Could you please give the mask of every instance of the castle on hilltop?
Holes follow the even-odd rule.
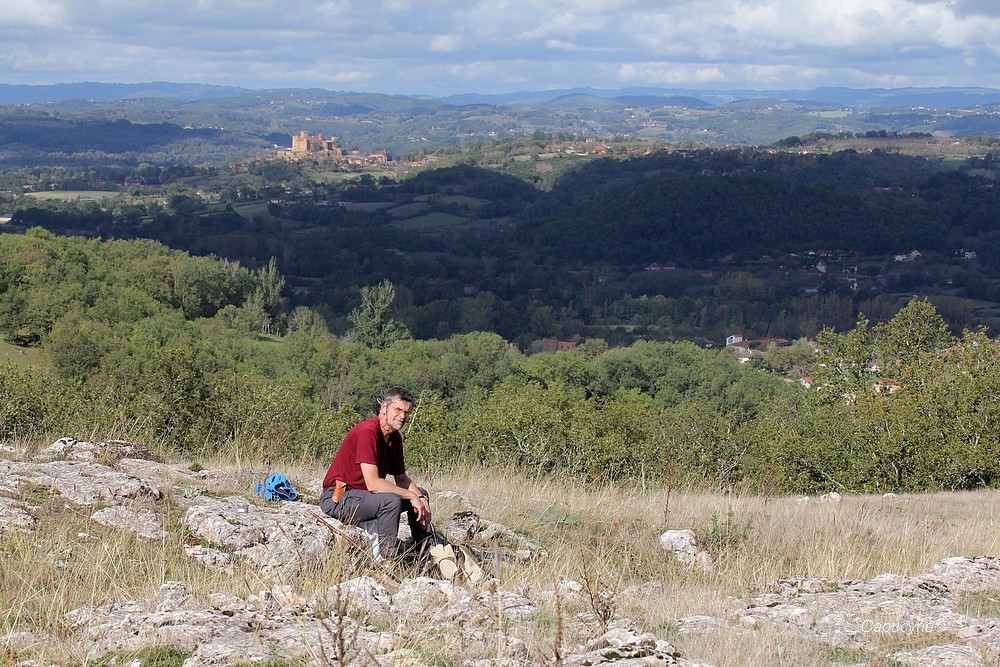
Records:
[[[304,130],[292,138],[291,154],[295,157],[327,157],[348,163],[368,166],[378,164],[385,164],[391,160],[387,150],[377,150],[367,155],[362,155],[360,151],[354,150],[348,152],[343,149],[337,137],[326,138],[320,133],[313,136]]]
[[[296,136],[292,136],[292,153],[300,155],[321,153],[333,157],[340,157],[344,155],[344,152],[337,137],[332,137],[329,139],[324,138],[321,133],[311,137],[304,129]]]

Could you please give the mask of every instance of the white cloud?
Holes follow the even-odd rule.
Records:
[[[64,19],[65,12],[59,3],[51,0],[0,0],[0,28],[25,27],[51,27],[60,25]]]
[[[456,52],[462,50],[463,40],[459,35],[436,35],[431,38],[429,47],[431,51],[438,52]]]
[[[622,65],[619,71],[619,78],[622,83],[629,85],[671,85],[698,86],[706,84],[724,83],[728,80],[725,74],[717,67],[711,66],[707,67],[687,65],[663,65],[655,63],[630,63]]]
[[[905,81],[907,85],[1000,85],[1000,3],[995,0],[619,0],[367,0],[194,0],[183,2],[157,0],[0,0],[0,27],[5,28],[5,43],[0,55],[0,81],[33,83],[117,77],[121,80],[201,80],[252,87],[299,85],[355,85],[387,92],[422,92],[431,94],[519,87],[542,89],[557,86],[617,86],[626,83],[696,87],[720,84],[736,87],[840,85],[885,85],[885,81]]]

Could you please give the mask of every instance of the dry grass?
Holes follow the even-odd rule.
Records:
[[[797,499],[658,490],[643,493],[627,487],[588,487],[569,480],[527,480],[493,471],[467,472],[435,478],[433,489],[463,492],[487,517],[504,524],[543,546],[550,555],[527,568],[508,568],[500,574],[504,587],[536,591],[548,589],[559,576],[584,581],[583,562],[603,585],[620,594],[629,587],[654,582],[662,584],[663,593],[649,596],[621,595],[617,611],[677,645],[686,656],[700,658],[720,667],[758,665],[827,665],[840,660],[863,662],[871,658],[862,651],[847,655],[772,630],[724,631],[694,636],[675,634],[675,620],[688,616],[705,615],[726,618],[732,610],[776,580],[788,577],[864,579],[886,572],[909,576],[925,572],[943,557],[1000,554],[1000,491],[988,491],[897,496],[845,496],[840,503],[801,502]],[[716,569],[712,573],[678,564],[664,554],[657,540],[663,529],[694,529],[701,539],[713,538]],[[980,595],[966,601],[969,611],[992,614],[998,596]],[[545,524],[533,519],[550,507],[577,521],[569,524]],[[585,603],[568,611],[588,611]]]
[[[540,602],[540,613],[528,624],[505,627],[505,632],[526,642],[538,662],[551,661],[564,648],[578,644],[598,633],[602,613],[629,617],[678,647],[684,655],[721,666],[819,665],[875,659],[861,652],[840,653],[772,629],[729,630],[697,635],[678,634],[676,620],[696,614],[727,618],[732,610],[775,580],[787,577],[866,578],[885,572],[915,576],[947,556],[1000,554],[1000,491],[882,497],[847,496],[839,503],[661,489],[644,491],[626,487],[586,485],[570,479],[524,479],[512,472],[473,469],[438,474],[431,479],[413,475],[431,491],[438,526],[463,507],[457,499],[438,497],[443,490],[461,493],[488,519],[505,525],[543,548],[547,555],[526,565],[503,565],[497,571],[500,588],[520,592]],[[204,569],[183,556],[185,533],[179,522],[181,511],[170,492],[157,506],[171,535],[164,540],[147,540],[96,525],[88,518],[95,508],[76,508],[44,488],[20,488],[18,498],[31,507],[38,524],[32,533],[5,532],[0,539],[0,635],[25,629],[62,639],[29,657],[65,664],[82,654],[64,614],[80,606],[152,597],[164,580],[183,580],[194,593],[228,592],[245,597],[270,585],[250,570],[231,577]],[[245,459],[231,477],[205,485],[208,494],[253,496],[249,479],[264,470],[284,472],[308,499],[326,468],[326,462],[267,463]],[[657,538],[663,530],[690,528],[712,546],[717,566],[711,573],[676,563],[663,552]],[[305,594],[343,580],[348,559],[338,558],[321,571],[307,572],[294,586]],[[982,593],[960,599],[962,613],[992,618],[1000,607],[997,593]],[[449,664],[471,648],[441,641],[435,657]],[[583,595],[553,594],[554,584],[564,578],[587,584]],[[627,589],[653,582],[663,591],[643,596]],[[232,460],[199,460],[205,468],[232,466]],[[435,633],[435,628],[414,629],[415,644]],[[509,621],[498,617],[498,628]]]

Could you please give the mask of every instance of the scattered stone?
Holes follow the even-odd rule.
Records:
[[[476,597],[476,601],[484,607],[493,610],[493,615],[498,613],[508,618],[527,618],[537,614],[537,605],[527,597],[512,592],[500,590],[495,590],[491,592],[482,592]]]
[[[658,581],[650,581],[642,584],[626,587],[616,594],[616,600],[623,605],[634,604],[641,605],[645,604],[649,601],[662,599],[664,592],[664,587],[662,582]]]
[[[168,533],[162,529],[162,520],[158,514],[148,509],[138,509],[121,506],[115,506],[99,510],[92,515],[91,519],[104,526],[129,530],[136,533],[142,537],[153,539],[163,539]]]
[[[948,558],[935,565],[928,573],[911,577],[883,573],[869,580],[787,579],[776,582],[773,591],[754,598],[737,617],[743,625],[751,627],[766,625],[788,629],[804,637],[838,647],[875,650],[889,638],[907,638],[917,634],[932,637],[942,634],[967,639],[967,648],[990,655],[992,660],[1000,659],[1000,619],[975,619],[955,611],[953,606],[956,593],[1000,589],[1000,559],[987,557],[967,558]],[[922,662],[921,664],[947,664],[951,663]]]
[[[199,545],[186,545],[184,548],[186,555],[201,564],[210,569],[221,571],[232,574],[237,570],[230,555],[218,550]]]
[[[731,626],[721,619],[715,617],[702,615],[695,615],[678,619],[676,623],[681,634],[701,634],[725,629],[730,630]]]
[[[30,649],[39,643],[38,637],[31,632],[19,631],[0,636],[0,647],[8,647],[12,649],[22,651]]]
[[[362,576],[344,582],[325,591],[314,594],[307,602],[308,606],[326,615],[342,615],[361,616],[367,618],[383,618],[388,614],[392,600],[388,590],[370,576]]]
[[[922,667],[985,667],[985,663],[978,651],[968,646],[946,645],[944,646],[933,646],[918,650],[891,654],[892,658],[900,663]]]
[[[308,597],[285,582],[303,568],[320,568],[335,550],[336,535],[306,512],[314,506],[303,503],[257,505],[250,499],[259,471],[211,471],[147,460],[138,447],[120,440],[94,444],[63,438],[30,461],[0,460],[0,532],[32,529],[31,507],[12,497],[27,485],[47,487],[79,505],[108,505],[92,513],[94,522],[155,539],[165,536],[156,508],[161,488],[170,488],[172,501],[187,509],[182,522],[202,544],[184,546],[186,555],[207,567],[234,574],[241,563],[254,571],[269,587],[246,599],[227,593],[194,596],[182,582],[165,582],[154,597],[74,610],[64,619],[90,647],[85,661],[162,644],[193,653],[184,667],[287,662],[308,666],[334,663],[339,637],[349,637],[352,654],[344,657],[343,664],[422,665],[420,653],[413,650],[413,638],[398,631],[416,618],[446,638],[456,637],[469,652],[466,667],[527,667],[533,663],[526,644],[510,630],[518,620],[538,614],[538,603],[556,596],[551,588],[529,596],[501,589],[497,580],[485,581],[473,588],[426,577],[403,579],[394,595],[372,577],[357,577]],[[689,616],[675,621],[680,634],[751,632],[739,626],[776,628],[830,646],[861,650],[901,664],[969,667],[1000,663],[1000,619],[975,619],[957,611],[961,594],[1000,591],[1000,557],[958,557],[941,560],[926,573],[911,578],[887,573],[867,580],[784,578],[725,617]],[[566,648],[564,665],[659,665],[704,666],[680,656],[671,644],[636,628],[628,619],[616,619],[593,644]],[[474,510],[457,513],[445,528],[450,538],[505,557],[519,550],[531,556],[540,552],[503,525],[484,520]],[[711,567],[710,556],[698,547],[694,531],[668,531],[659,537],[662,545],[680,561]],[[55,638],[14,631],[0,638],[0,643],[23,653]],[[663,595],[663,583],[651,582],[615,593],[618,601]],[[587,592],[581,583],[562,578],[555,586],[562,602],[581,601]],[[246,482],[248,497],[215,498],[209,493],[213,485]],[[72,547],[46,551],[45,561],[56,568],[73,567]],[[590,614],[578,623],[592,631],[597,625]],[[359,529],[336,523],[345,534],[358,537]],[[887,646],[924,646],[891,654]],[[840,494],[826,494],[822,502],[839,502]],[[929,636],[911,641],[918,632]]]
[[[0,443],[0,454],[10,458],[19,458],[25,456],[25,450],[6,444]]]
[[[220,499],[202,497],[195,500],[196,504],[189,508],[182,522],[194,536],[206,540],[221,550],[227,551],[245,561],[262,573],[274,576],[279,580],[292,576],[303,568],[319,565],[329,557],[335,534],[305,513],[311,506],[300,503],[284,503],[279,507],[249,505],[243,497]]]
[[[116,505],[139,500],[158,500],[161,496],[159,489],[146,480],[134,478],[101,464],[66,461],[53,461],[46,463],[8,463],[0,467],[0,472],[16,484],[27,483],[49,487],[58,492],[65,498],[78,505]]]
[[[588,652],[566,656],[562,664],[577,667],[614,663],[615,667],[635,667],[653,665],[679,665],[680,655],[672,645],[648,633],[641,633],[628,626],[631,622],[624,620],[616,623],[616,627],[609,628],[607,632],[588,645]]]
[[[188,593],[186,585],[181,582],[173,581],[168,581],[161,585],[158,591],[155,599],[156,605],[156,612],[160,613],[176,611],[182,609],[185,603],[192,598]]]
[[[714,563],[710,553],[697,547],[697,543],[694,531],[687,529],[683,530],[669,530],[660,535],[660,543],[663,549],[669,553],[673,554],[677,561],[686,564],[696,564],[704,570],[709,571],[714,570]]]
[[[306,598],[297,593],[288,584],[274,587],[270,592],[274,599],[282,609],[294,609],[300,611],[305,608],[307,602]]]
[[[148,448],[143,445],[122,440],[112,440],[96,443],[80,441],[70,437],[64,437],[36,453],[32,460],[40,462],[62,460],[70,460],[80,462],[99,462],[113,464],[125,458],[142,459],[154,461],[158,459]]]
[[[483,552],[500,554],[506,559],[524,561],[545,553],[539,546],[516,535],[513,530],[501,524],[483,519],[475,511],[467,510],[455,513],[445,525],[443,531],[449,542],[470,545],[479,549]]]
[[[392,610],[397,613],[405,615],[421,615],[444,608],[455,593],[456,586],[450,581],[444,581],[426,577],[419,577],[404,580],[392,600]]]
[[[153,600],[80,608],[67,614],[67,621],[80,631],[90,644],[89,658],[95,660],[111,652],[137,651],[149,646],[164,645],[194,653],[184,664],[190,667],[197,665],[263,664],[286,660],[306,659],[308,664],[321,664],[319,656],[336,656],[336,639],[328,618],[290,612],[279,607],[260,604],[256,596],[245,602],[234,596],[212,595],[213,608],[198,608],[181,583],[169,582]],[[359,655],[364,655],[363,648],[373,653],[382,637],[359,626],[349,619],[345,619],[350,637],[358,643]]]
[[[20,531],[29,531],[34,527],[35,521],[33,517],[24,509],[21,503],[11,498],[0,496],[0,538],[6,532],[13,530]]]
[[[986,557],[952,557],[943,560],[933,566],[929,575],[939,580],[952,590],[958,592],[994,591],[1000,589],[1000,558]]]
[[[584,590],[584,585],[577,581],[560,576],[558,583],[558,587],[560,594],[569,593],[582,593]]]
[[[467,509],[476,511],[476,509],[468,498],[464,495],[460,493],[451,491],[443,491],[436,494],[438,498],[447,499],[454,499]]]
[[[154,481],[165,486],[188,482],[193,482],[196,478],[190,467],[184,464],[169,464],[146,459],[132,458],[124,458],[118,462],[117,469],[130,475]]]

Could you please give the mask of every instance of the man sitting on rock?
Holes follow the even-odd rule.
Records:
[[[354,426],[343,440],[325,476],[319,504],[324,513],[348,524],[359,525],[369,533],[374,533],[372,551],[378,561],[399,556],[398,532],[400,515],[406,512],[415,546],[419,546],[427,537],[431,518],[428,495],[406,473],[400,430],[412,412],[414,399],[411,393],[400,387],[394,387],[387,392],[381,402],[377,415]],[[389,482],[386,475],[392,475],[394,482]]]

